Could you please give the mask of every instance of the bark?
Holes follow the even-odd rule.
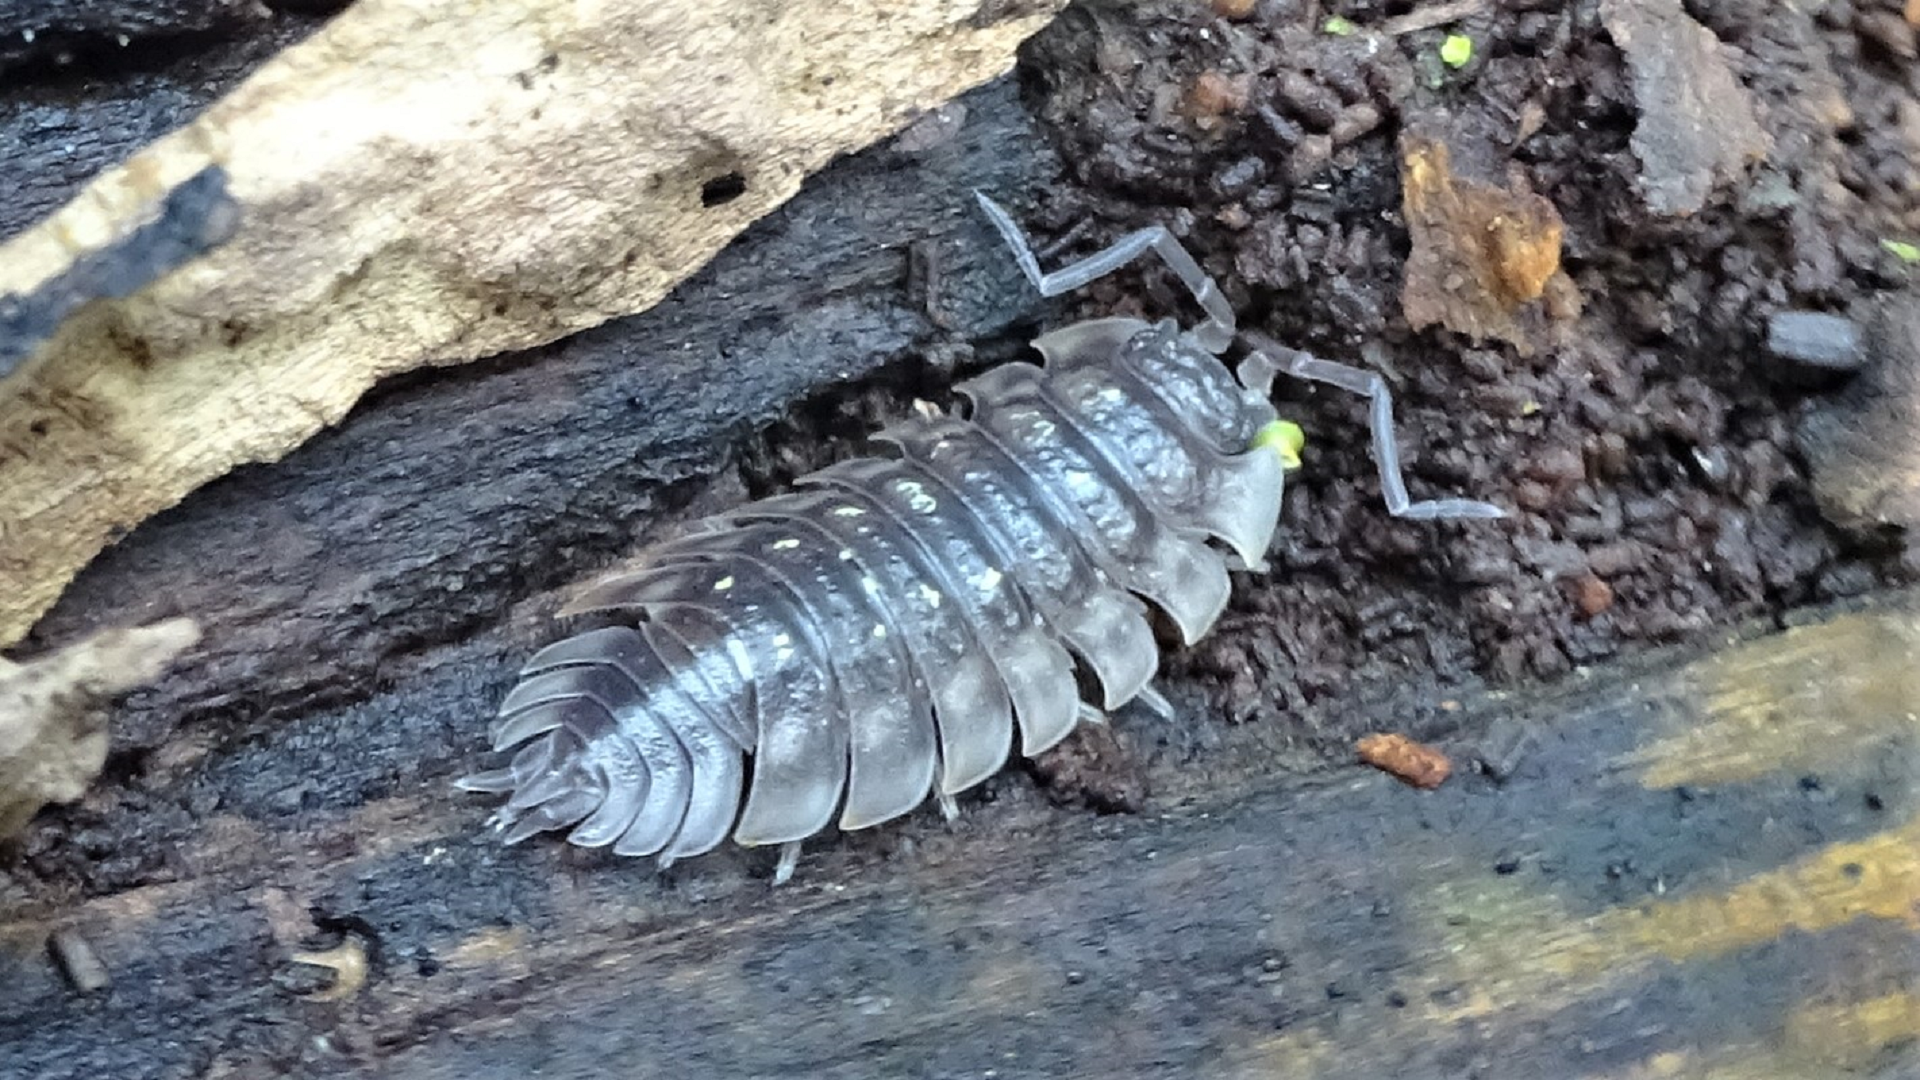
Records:
[[[769,889],[770,853],[718,852],[659,875],[648,865],[537,842],[505,851],[474,834],[484,810],[445,791],[473,741],[458,704],[417,676],[354,707],[318,712],[256,747],[219,755],[191,785],[155,785],[147,798],[195,805],[191,831],[124,839],[166,847],[165,870],[148,884],[93,898],[14,908],[0,923],[16,957],[0,991],[0,1072],[25,1076],[373,1076],[475,1080],[542,1075],[1308,1077],[1324,1080],[1418,1077],[1911,1075],[1917,1057],[1910,919],[1920,895],[1911,719],[1920,624],[1911,593],[1875,608],[1732,644],[1701,659],[1616,667],[1554,695],[1472,697],[1453,704],[1459,728],[1421,733],[1464,767],[1433,792],[1357,766],[1316,783],[1264,776],[1256,763],[1157,766],[1152,813],[1103,817],[1053,806],[1017,774],[1001,777],[950,826],[933,812],[865,834],[814,842],[794,885]],[[495,659],[502,637],[489,634],[435,657],[441,680]],[[94,955],[111,986],[83,967],[64,977],[40,949],[49,932],[65,933],[53,956]],[[1118,723],[1151,740],[1156,721],[1127,714]]]
[[[0,645],[18,641],[80,567],[128,528],[241,463],[274,460],[340,418],[376,380],[423,365],[455,363],[546,342],[648,307],[835,156],[875,141],[956,94],[1008,70],[1015,46],[1057,9],[1057,2],[978,6],[970,0],[906,5],[867,0],[801,5],[640,2],[529,5],[491,0],[365,0],[265,65],[195,120],[98,177],[61,212],[0,248],[0,295],[31,308],[40,289],[67,290],[74,263],[123,241],[175,187],[213,165],[224,169],[240,224],[223,246],[128,297],[85,305],[0,390]]]

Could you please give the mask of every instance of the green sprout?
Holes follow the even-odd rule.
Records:
[[[1888,239],[1881,239],[1880,245],[1884,250],[1906,263],[1911,264],[1920,263],[1920,247],[1908,242]]]
[[[1356,25],[1346,18],[1335,15],[1327,18],[1322,25],[1323,32],[1329,35],[1339,37],[1351,37],[1358,31]]]
[[[1457,69],[1466,65],[1472,58],[1474,46],[1471,37],[1458,34],[1449,34],[1440,45],[1439,54],[1442,61],[1450,67]]]
[[[1291,470],[1299,468],[1301,464],[1300,452],[1304,446],[1305,438],[1303,430],[1295,423],[1283,420],[1275,420],[1262,427],[1254,436],[1250,449],[1271,448],[1280,456],[1284,469]]]

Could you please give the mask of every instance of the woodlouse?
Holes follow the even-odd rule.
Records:
[[[1047,296],[1079,287],[1152,250],[1171,267],[1209,315],[1197,328],[1118,317],[1076,323],[1035,341],[1046,367],[1009,363],[959,387],[968,409],[916,418],[879,433],[894,455],[846,462],[801,478],[795,491],[750,503],[645,551],[635,569],[591,587],[567,612],[616,612],[623,624],[577,633],[536,653],[503,703],[490,735],[496,751],[521,747],[506,767],[458,781],[467,790],[510,794],[493,820],[507,843],[571,825],[570,842],[673,863],[733,839],[742,845],[783,845],[776,882],[791,875],[800,841],[829,827],[866,828],[909,813],[933,794],[950,814],[953,798],[1003,767],[1016,729],[1025,756],[1048,750],[1076,726],[1132,700],[1160,701],[1149,685],[1160,661],[1146,600],[1191,644],[1207,632],[1229,601],[1229,567],[1259,568],[1277,527],[1285,478],[1270,384],[1282,372],[1368,395],[1374,448],[1389,512],[1406,518],[1501,517],[1499,508],[1470,500],[1409,501],[1398,465],[1387,386],[1376,375],[1293,351],[1257,335],[1235,378],[1220,357],[1236,340],[1232,309],[1193,259],[1164,228],[1147,228],[1064,270],[1044,274],[1017,226],[995,203],[977,197],[1027,276]],[[1077,672],[1085,673],[1100,706],[1083,701]]]

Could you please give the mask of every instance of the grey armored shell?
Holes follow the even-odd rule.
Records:
[[[512,793],[495,819],[508,842],[571,825],[570,842],[668,862],[710,851],[730,836],[743,846],[799,842],[837,822],[842,830],[871,827],[978,784],[1005,765],[1016,726],[1026,756],[1052,748],[1093,707],[1082,702],[1077,668],[1108,711],[1145,692],[1160,660],[1144,597],[1191,643],[1206,633],[1229,601],[1228,563],[1258,567],[1276,529],[1284,482],[1279,455],[1250,444],[1275,411],[1172,323],[1105,318],[1068,327],[1036,340],[1047,367],[1010,363],[960,387],[968,414],[911,420],[879,434],[897,455],[845,462],[800,479],[796,491],[747,504],[643,553],[636,569],[593,586],[569,611],[615,612],[625,623],[564,638],[532,657],[490,732],[497,751],[521,747],[506,768],[462,780],[466,789]]]

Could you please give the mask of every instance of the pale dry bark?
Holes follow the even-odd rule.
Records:
[[[223,167],[242,220],[226,245],[123,300],[100,300],[78,311],[0,391],[0,646],[19,640],[81,566],[124,530],[241,463],[276,459],[343,415],[376,379],[419,366],[457,362],[533,345],[648,307],[834,156],[885,136],[927,109],[1012,67],[1014,48],[1062,5],[848,0],[809,4],[632,0],[590,4],[455,0],[365,0],[271,62],[197,120],[104,174],[54,217],[0,248],[0,294],[27,295],[129,232],[170,189],[212,164]]]
[[[190,619],[174,619],[150,626],[106,631],[31,663],[16,664],[0,659],[0,840],[8,839],[46,803],[67,803],[79,798],[104,764],[109,746],[105,709],[115,696],[155,679],[180,652],[198,641],[199,629]]]

